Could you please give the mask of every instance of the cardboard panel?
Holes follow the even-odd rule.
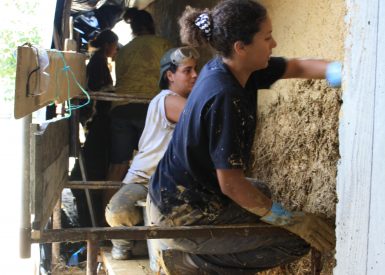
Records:
[[[44,51],[38,51],[32,47],[25,46],[18,47],[17,56],[17,61],[15,97],[14,116],[16,119],[21,118],[55,101],[60,103],[82,93],[76,81],[83,87],[85,87],[86,79],[86,55],[73,52],[62,52],[54,50],[47,50],[49,64],[45,71],[48,77],[40,77],[40,70],[36,70],[39,65],[39,56],[44,57]],[[74,81],[73,75],[77,79]]]

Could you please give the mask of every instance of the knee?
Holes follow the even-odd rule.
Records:
[[[132,190],[124,190],[129,188],[127,188],[123,188],[117,192],[111,199],[109,203],[106,207],[105,214],[107,223],[111,226],[133,226],[138,224],[143,223],[143,211],[141,207],[136,206],[136,202],[137,200],[136,196],[132,196]]]
[[[105,210],[105,215],[107,223],[112,227],[121,226],[134,226],[143,223],[143,216],[142,209],[130,203],[127,205],[115,205],[110,201]]]

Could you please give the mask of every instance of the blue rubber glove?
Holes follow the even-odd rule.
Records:
[[[281,227],[297,235],[321,252],[331,251],[335,246],[335,236],[334,229],[318,216],[309,213],[301,212],[291,212],[286,210],[278,203],[273,202],[272,208],[270,210],[265,216],[261,217],[261,221],[277,226]]]
[[[326,69],[326,73],[325,75],[329,85],[332,87],[339,87],[341,86],[342,74],[342,65],[340,62],[336,61],[328,64]]]
[[[275,202],[273,202],[272,207],[268,213],[260,219],[265,222],[273,225],[280,226],[288,225],[291,221],[293,214],[289,211],[283,208],[284,207],[280,204]]]

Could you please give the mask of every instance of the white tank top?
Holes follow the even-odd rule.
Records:
[[[149,105],[146,117],[145,126],[138,145],[138,152],[135,156],[127,173],[122,183],[127,183],[140,182],[147,183],[153,173],[154,173],[158,163],[163,156],[167,148],[172,136],[176,124],[171,122],[166,118],[165,105],[165,98],[170,95],[179,96],[179,95],[169,90],[162,90],[157,96],[152,99]]]

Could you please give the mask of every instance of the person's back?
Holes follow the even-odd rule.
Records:
[[[169,41],[161,37],[150,34],[138,36],[118,51],[115,68],[116,72],[116,93],[121,94],[129,94],[141,96],[146,96],[150,98],[156,95],[159,70],[159,61],[166,51],[172,47]]]
[[[161,91],[157,96],[153,98],[149,106],[146,118],[145,127],[139,142],[138,150],[123,181],[125,183],[133,182],[143,180],[148,181],[153,173],[159,161],[163,156],[171,139],[175,124],[167,119],[165,107],[165,101],[168,96],[178,96],[177,94],[168,89]]]
[[[208,62],[203,68],[185,107],[185,111],[182,115],[180,121],[175,130],[173,138],[152,182],[151,189],[152,201],[165,213],[172,210],[170,206],[177,207],[188,201],[191,205],[195,205],[194,209],[204,209],[203,214],[213,217],[231,201],[221,192],[215,172],[216,167],[233,169],[245,167],[249,161],[248,157],[251,152],[256,121],[256,90],[260,88],[267,88],[281,76],[285,67],[285,61],[281,58],[271,58],[269,69],[255,72],[250,79],[260,79],[269,74],[269,81],[258,81],[258,85],[254,85],[255,81],[250,81],[247,89],[244,89],[234,81],[234,78],[224,63],[217,57]],[[179,195],[181,189],[190,191]],[[169,201],[169,205],[164,204],[160,201]]]

